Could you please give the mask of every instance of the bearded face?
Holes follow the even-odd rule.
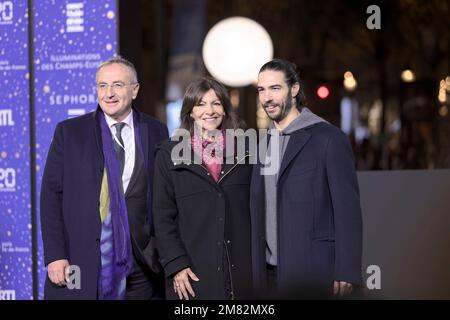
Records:
[[[279,122],[283,120],[289,113],[292,108],[293,104],[292,103],[292,96],[290,92],[290,90],[287,95],[284,99],[280,101],[270,100],[263,104],[263,107],[266,113],[270,119],[276,122]]]
[[[286,83],[283,72],[272,70],[265,70],[258,75],[258,96],[263,108],[270,119],[276,122],[280,122],[287,117],[295,106],[293,100],[292,88]],[[296,90],[295,95],[298,91],[298,84],[295,90]]]

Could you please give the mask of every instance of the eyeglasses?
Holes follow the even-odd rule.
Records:
[[[97,87],[99,91],[103,91],[107,90],[108,87],[111,87],[112,90],[122,90],[126,87],[132,85],[137,85],[138,83],[136,82],[128,84],[126,84],[122,82],[115,82],[111,84],[102,83],[98,83],[97,86]]]

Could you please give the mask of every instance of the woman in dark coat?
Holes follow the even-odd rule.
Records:
[[[181,113],[181,127],[171,139],[158,147],[155,160],[153,213],[157,247],[166,277],[166,295],[168,299],[240,299],[249,297],[251,286],[251,273],[249,187],[251,176],[250,155],[248,149],[239,146],[244,136],[234,137],[230,133],[241,127],[240,121],[233,111],[227,91],[219,82],[209,78],[204,78],[192,83],[187,89],[184,98]]]

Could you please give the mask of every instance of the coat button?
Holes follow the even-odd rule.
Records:
[[[218,197],[222,197],[222,193],[218,193]]]
[[[219,267],[218,266],[217,271],[220,272],[221,268]]]
[[[224,171],[221,171],[221,174],[224,174]]]
[[[230,244],[232,242],[229,240],[227,240],[227,243]]]

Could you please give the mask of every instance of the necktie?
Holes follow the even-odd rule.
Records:
[[[117,139],[120,143],[120,146],[114,139],[114,148],[119,161],[120,171],[120,175],[122,176],[124,170],[125,160],[125,156],[124,143],[121,134],[122,129],[123,129],[126,124],[122,122],[114,124],[114,125],[116,129],[116,135],[115,135]]]

